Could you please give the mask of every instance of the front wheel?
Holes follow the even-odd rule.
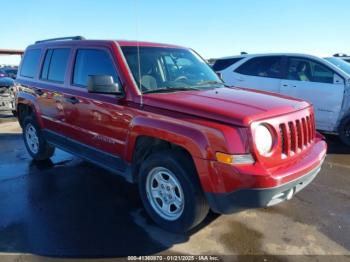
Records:
[[[350,117],[346,117],[341,123],[339,127],[339,136],[342,142],[347,145],[350,146]]]
[[[186,156],[184,152],[167,150],[154,153],[145,160],[141,167],[139,185],[140,196],[147,212],[154,221],[163,228],[169,231],[178,232],[185,232],[202,222],[207,215],[209,210],[206,200],[201,189],[196,170],[190,157]]]

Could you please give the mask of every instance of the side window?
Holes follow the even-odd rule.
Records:
[[[59,49],[49,49],[46,53],[41,75],[41,79],[46,80],[62,83],[64,82],[64,79],[69,57],[70,51],[70,49],[66,48],[61,48]]]
[[[276,78],[280,78],[281,68],[281,61],[282,61],[281,57],[277,56],[267,56],[265,57],[261,57],[253,58],[249,60],[245,63],[236,69],[235,72],[242,74],[247,75],[262,77]]]
[[[34,78],[38,69],[39,64],[40,60],[41,50],[39,49],[33,49],[26,51],[23,60],[23,62],[22,62],[20,75],[25,77]]]
[[[290,58],[288,63],[287,78],[290,80],[304,81],[324,83],[334,83],[334,73],[332,70],[321,64],[308,59],[300,58]]]
[[[228,59],[220,59],[216,60],[212,67],[214,71],[219,71],[223,70],[236,63],[242,59],[244,58],[230,58]]]
[[[81,86],[87,86],[88,76],[91,75],[111,75],[116,83],[118,82],[118,78],[115,70],[114,65],[108,52],[103,50],[93,49],[81,49],[77,51],[74,69],[73,78],[73,84]]]

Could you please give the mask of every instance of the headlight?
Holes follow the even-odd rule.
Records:
[[[254,138],[257,150],[258,150],[261,155],[265,155],[269,153],[272,149],[273,143],[273,138],[272,134],[268,128],[264,125],[260,125],[256,127],[255,132],[255,136]]]

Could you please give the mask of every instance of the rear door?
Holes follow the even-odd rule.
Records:
[[[237,68],[231,72],[226,69],[222,76],[225,82],[232,85],[239,87],[249,88],[279,93],[282,63],[283,61],[282,56],[263,56],[261,57],[255,57],[248,60]]]
[[[46,128],[59,133],[67,134],[67,129],[64,124],[65,120],[62,97],[65,90],[64,84],[69,60],[71,52],[71,48],[67,47],[60,47],[58,48],[49,48],[45,50],[45,54],[39,77],[37,93],[38,95],[38,100],[41,110],[41,114]]]
[[[68,47],[56,47],[51,48],[35,48],[27,50],[22,61],[20,69],[18,81],[21,85],[20,89],[26,90],[31,89],[31,91],[36,97],[36,103],[40,111],[38,115],[42,120],[45,129],[55,130],[57,132],[65,132],[65,128],[63,124],[64,118],[63,106],[61,102],[62,93],[64,89],[64,81],[71,49]]]
[[[317,129],[328,131],[334,131],[335,126],[342,106],[345,84],[344,79],[327,66],[309,58],[297,57],[289,57],[286,69],[286,74],[284,78],[281,82],[281,93],[308,101],[314,105],[317,125]]]

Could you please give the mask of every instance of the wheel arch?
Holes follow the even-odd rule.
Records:
[[[142,161],[148,157],[153,151],[165,149],[174,149],[182,152],[191,159],[195,168],[196,166],[194,158],[201,158],[205,159],[213,157],[208,141],[203,133],[190,127],[181,125],[176,123],[171,123],[155,119],[137,118],[139,119],[134,119],[131,131],[130,131],[125,154],[125,158],[127,162],[132,163],[132,172],[135,180],[141,165]]]
[[[339,122],[339,124],[337,128],[337,131],[341,141],[345,144],[348,145],[350,145],[349,129],[350,121],[350,114],[348,113],[346,114],[345,114]]]
[[[17,94],[16,103],[17,117],[20,124],[22,127],[22,122],[26,114],[34,114],[37,120],[40,127],[43,128],[43,124],[42,120],[40,116],[40,109],[37,103],[37,100],[35,96],[26,92],[18,92]]]

